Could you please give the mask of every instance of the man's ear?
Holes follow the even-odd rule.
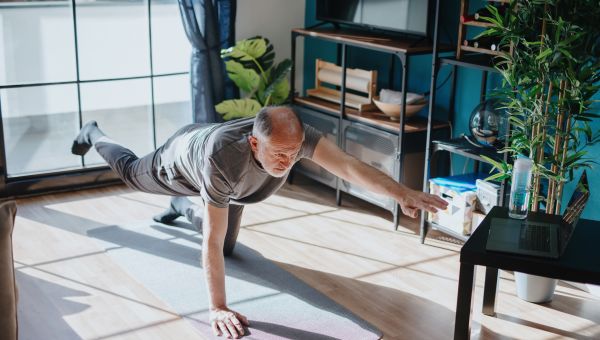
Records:
[[[258,141],[256,137],[251,135],[248,138],[248,140],[250,144],[251,148],[253,152],[257,152],[258,148]]]

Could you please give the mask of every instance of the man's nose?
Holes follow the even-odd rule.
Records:
[[[285,167],[287,168],[290,164],[290,158],[286,157],[282,158],[281,158],[279,162],[280,166]]]

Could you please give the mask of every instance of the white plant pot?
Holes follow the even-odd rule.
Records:
[[[557,284],[557,279],[542,277],[518,272],[514,272],[518,297],[526,301],[536,303],[542,303],[551,301]]]

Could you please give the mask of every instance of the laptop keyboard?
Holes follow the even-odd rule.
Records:
[[[521,238],[520,236],[519,246],[521,249],[537,251],[548,252],[550,251],[550,233],[551,227],[544,225],[537,225],[530,222],[528,224],[523,223],[521,229]]]

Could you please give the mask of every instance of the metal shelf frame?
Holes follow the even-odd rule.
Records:
[[[474,169],[478,172],[480,162],[489,163],[481,155],[485,155],[492,158],[507,161],[508,157],[505,152],[502,157],[494,157],[492,148],[482,148],[480,153],[473,147],[467,147],[459,140],[431,140],[431,134],[432,118],[435,105],[437,79],[441,66],[452,66],[452,83],[450,93],[449,113],[448,121],[454,121],[455,113],[456,72],[458,67],[463,67],[482,70],[480,98],[481,102],[486,98],[488,74],[498,72],[493,66],[493,59],[491,55],[477,54],[463,54],[460,59],[453,57],[441,57],[439,49],[439,16],[440,0],[436,0],[433,44],[432,75],[428,116],[427,133],[423,182],[423,192],[429,192],[429,183],[433,155],[441,151],[445,151],[475,160]],[[460,240],[465,241],[468,236],[460,235],[447,228],[442,227],[438,225],[434,226],[427,221],[426,213],[422,212],[420,218],[420,242],[424,243],[428,231],[432,226],[441,231]],[[502,181],[500,190],[501,204],[505,204],[506,181]]]
[[[399,121],[399,129],[395,133],[397,134],[396,167],[394,178],[397,182],[401,181],[402,176],[405,145],[405,120],[404,113],[406,110],[407,83],[409,68],[409,55],[431,54],[431,50],[420,49],[411,52],[410,48],[404,49],[393,46],[380,45],[367,42],[364,40],[353,40],[347,37],[337,37],[333,34],[319,34],[319,32],[308,29],[297,29],[291,31],[291,50],[292,70],[290,78],[290,88],[291,88],[289,101],[293,102],[295,80],[296,48],[297,38],[301,36],[314,38],[331,42],[337,44],[338,50],[338,59],[337,63],[341,65],[342,71],[342,85],[340,86],[341,100],[339,111],[339,126],[337,140],[337,146],[342,147],[343,143],[342,128],[343,122],[349,120],[346,114],[345,98],[346,90],[347,62],[348,46],[356,47],[388,53],[399,61],[402,69],[401,82],[401,89],[403,96]],[[393,211],[394,230],[398,229],[400,214],[400,209],[398,204],[395,204]],[[341,179],[336,178],[336,204],[341,206]],[[431,125],[431,120],[430,118],[427,125]],[[429,126],[427,131],[431,130],[431,126]]]

